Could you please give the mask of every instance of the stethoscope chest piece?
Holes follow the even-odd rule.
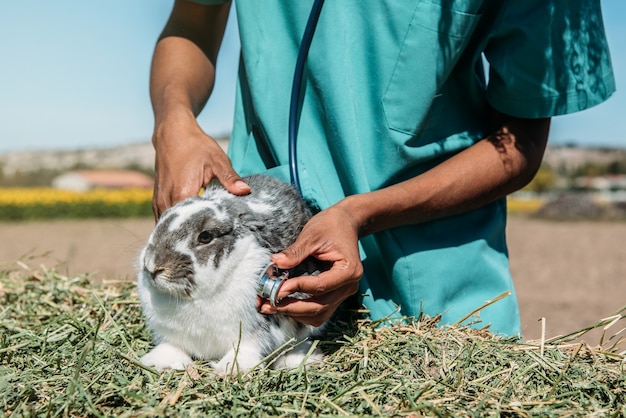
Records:
[[[278,297],[278,292],[284,281],[289,278],[289,270],[280,269],[272,264],[269,264],[262,272],[259,278],[257,292],[257,294],[261,297],[269,300],[272,306],[275,306],[279,302]]]

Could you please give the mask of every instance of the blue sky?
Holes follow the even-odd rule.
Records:
[[[70,149],[113,146],[128,143],[149,141],[153,122],[148,93],[148,73],[154,43],[171,9],[172,0],[123,0],[91,1],[1,0],[0,5],[0,152],[47,149]],[[607,102],[587,111],[552,119],[551,144],[573,142],[581,145],[626,147],[626,66],[626,24],[626,0],[603,0],[602,7],[619,91]],[[218,63],[218,80],[212,99],[200,117],[201,124],[208,133],[217,136],[227,135],[232,124],[238,45],[235,25],[229,25]]]

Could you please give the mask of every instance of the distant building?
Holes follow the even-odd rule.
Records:
[[[622,204],[626,203],[626,175],[621,174],[617,175],[592,176],[586,177],[579,177],[575,179],[574,184],[575,188],[588,193],[592,193],[597,202],[606,203]]]
[[[59,189],[79,191],[84,191],[97,188],[110,189],[133,188],[153,188],[154,180],[149,176],[140,172],[128,170],[78,170],[65,173],[52,180],[52,187]]]
[[[575,179],[575,186],[580,189],[602,191],[621,191],[626,190],[626,175],[606,175],[602,176],[597,176],[579,177]]]

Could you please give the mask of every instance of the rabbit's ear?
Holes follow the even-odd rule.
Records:
[[[272,227],[267,218],[259,217],[253,213],[239,213],[239,219],[241,227],[242,228],[252,233],[261,246],[268,249],[273,252],[279,252],[287,246],[284,242],[286,240]]]
[[[249,212],[240,212],[237,216],[239,220],[241,225],[245,225],[249,229],[253,231],[259,231],[261,230],[266,226],[262,219],[258,218],[256,215]]]

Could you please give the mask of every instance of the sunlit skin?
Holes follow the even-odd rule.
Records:
[[[267,301],[257,301],[261,313],[290,315],[302,322],[317,326],[327,320],[341,303],[358,290],[358,282],[363,272],[357,244],[359,237],[398,226],[419,223],[456,214],[480,207],[521,188],[530,181],[540,166],[549,133],[550,119],[520,119],[493,111],[491,135],[423,174],[386,188],[346,198],[316,215],[308,223],[293,245],[273,257],[273,262],[280,268],[293,268],[310,255],[331,262],[333,268],[314,277],[300,277],[286,281],[278,296],[283,298],[294,292],[304,292],[314,296],[307,300],[286,300],[274,307]],[[151,75],[151,95],[155,116],[153,143],[157,152],[155,189],[153,207],[157,217],[168,207],[185,198],[196,194],[203,185],[215,178],[230,192],[239,195],[249,193],[249,189],[234,170],[228,158],[214,139],[202,131],[195,118],[206,102],[213,87],[215,70],[214,65],[226,22],[229,5],[207,7],[177,0],[173,13],[155,50]]]

